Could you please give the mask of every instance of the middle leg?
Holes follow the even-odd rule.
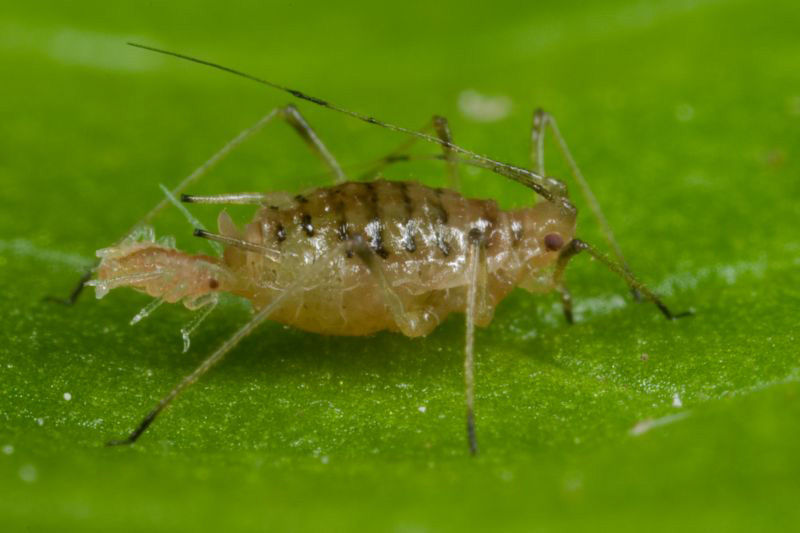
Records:
[[[466,263],[467,288],[465,312],[466,318],[466,326],[464,372],[467,440],[470,453],[474,456],[478,451],[475,424],[474,406],[475,400],[474,357],[474,334],[476,317],[481,315],[486,305],[486,293],[487,279],[485,245],[485,238],[481,230],[475,229],[470,232]],[[423,317],[416,313],[409,313],[404,307],[401,299],[389,284],[373,250],[361,238],[353,238],[351,242],[352,250],[367,267],[376,280],[383,294],[388,308],[402,332],[407,335],[418,336],[421,329],[430,330],[434,324],[420,322]]]
[[[442,155],[435,158],[446,160],[449,187],[455,190],[460,190],[460,176],[458,168],[459,158],[452,148],[454,144],[448,121],[445,117],[434,115],[429,123],[418,131],[425,133],[433,129],[438,137],[442,142]],[[403,143],[387,155],[380,159],[366,172],[360,178],[366,180],[372,179],[384,168],[392,164],[410,160],[416,158],[407,152],[419,139],[415,137]]]
[[[479,229],[473,229],[469,234],[468,252],[466,269],[467,275],[466,328],[464,369],[467,437],[470,452],[473,456],[477,454],[478,449],[475,426],[474,403],[475,399],[474,366],[474,338],[475,320],[480,308],[485,305],[486,286],[487,282],[486,273],[486,261],[484,235]]]

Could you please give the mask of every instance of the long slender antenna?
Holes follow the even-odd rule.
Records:
[[[379,126],[386,129],[422,139],[428,142],[440,145],[451,151],[467,156],[472,159],[483,164],[486,168],[520,183],[532,189],[550,202],[565,201],[560,193],[552,190],[545,177],[527,169],[498,161],[461,147],[453,143],[431,135],[382,121],[371,116],[337,106],[327,101],[284,86],[279,84],[220,64],[183,54],[132,42],[127,42],[130,46],[170,56],[209,67],[241,77],[289,94],[297,98],[354,118],[361,121]],[[575,209],[568,203],[566,209]]]

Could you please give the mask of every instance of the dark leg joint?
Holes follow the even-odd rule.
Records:
[[[673,320],[693,315],[693,311],[687,311],[679,313],[672,313],[656,294],[635,278],[628,270],[624,264],[615,262],[604,255],[587,243],[578,239],[573,239],[561,252],[558,259],[556,273],[559,279],[567,263],[571,257],[582,251],[586,251],[595,259],[626,281],[631,290],[637,292],[657,306],[657,307],[668,320]]]
[[[469,449],[471,455],[474,456],[478,454],[478,448],[476,436],[474,414],[472,410],[468,408],[467,415],[467,433]]]
[[[571,294],[567,287],[562,285],[558,290],[561,296],[562,307],[566,322],[570,325],[574,324],[574,319],[572,305],[572,299]]]
[[[86,284],[91,278],[93,273],[93,269],[88,269],[82,276],[67,298],[63,298],[54,296],[46,296],[43,301],[56,303],[67,306],[72,306],[76,303]]]
[[[130,445],[136,442],[138,439],[152,423],[160,412],[162,409],[155,409],[148,414],[134,431],[127,437],[123,439],[117,439],[106,442],[106,447],[125,445]]]
[[[481,246],[485,245],[485,233],[478,228],[473,228],[469,231],[468,236],[471,244],[476,244]]]
[[[664,316],[669,320],[675,320],[681,318],[690,317],[694,315],[694,312],[691,310],[684,311],[676,314],[673,314],[666,305],[659,301],[657,301],[656,304]]]
[[[346,252],[350,258],[353,254],[357,255],[362,262],[371,270],[373,270],[377,268],[375,257],[372,251],[360,235],[350,236],[350,246],[348,246]]]

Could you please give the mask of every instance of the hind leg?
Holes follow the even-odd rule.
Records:
[[[486,305],[486,296],[487,274],[484,236],[480,230],[475,229],[470,232],[466,267],[467,281],[467,290],[465,306],[466,326],[464,372],[467,440],[470,453],[476,455],[478,450],[475,426],[474,404],[475,400],[474,359],[474,334],[476,318],[484,313]],[[410,336],[417,336],[431,330],[438,322],[438,318],[433,317],[435,324],[420,322],[421,316],[405,310],[401,299],[391,287],[387,280],[375,253],[362,239],[354,238],[351,242],[353,251],[369,269],[384,296],[388,308],[402,332]]]
[[[219,362],[244,338],[270,317],[284,303],[300,296],[304,290],[309,281],[319,276],[325,269],[329,268],[334,258],[345,251],[345,244],[332,249],[313,264],[298,274],[297,278],[280,292],[275,298],[264,307],[256,312],[250,320],[223,343],[191,373],[186,376],[165,395],[147,414],[127,437],[107,442],[107,446],[126,445],[135,443],[161,413],[175,400],[177,396],[194,383]]]
[[[188,187],[197,181],[237,148],[256,134],[275,118],[280,118],[286,121],[298,134],[304,141],[312,152],[322,160],[337,183],[345,181],[346,177],[338,162],[328,150],[296,107],[290,104],[282,108],[275,108],[258,120],[255,124],[243,130],[185,178],[175,187],[169,191],[165,191],[166,197],[160,201],[148,212],[122,237],[120,241],[129,235],[137,228],[150,223],[170,202],[170,198],[178,197]],[[44,299],[70,306],[76,302],[93,273],[96,264],[83,274],[67,298],[49,296]]]
[[[171,192],[172,196],[176,196],[197,180],[228,155],[236,148],[259,131],[279,113],[279,109],[273,109],[253,125],[242,131],[180,182]],[[63,304],[69,306],[74,305],[87,283],[90,279],[97,264],[96,262],[88,271],[83,274],[67,298],[48,296],[46,300]],[[161,200],[126,232],[117,242],[121,241],[138,228],[149,223],[155,216],[169,204],[168,196]]]
[[[315,132],[296,108],[291,104],[284,107],[271,110],[252,126],[242,131],[219,150],[170,191],[167,198],[163,199],[140,220],[133,226],[135,228],[148,223],[162,210],[169,204],[169,196],[178,197],[191,185],[197,181],[237,148],[263,129],[269,122],[276,118],[280,118],[293,128],[316,156],[320,158],[334,178],[337,183],[345,180],[346,178],[340,166],[336,160],[330,153]]]

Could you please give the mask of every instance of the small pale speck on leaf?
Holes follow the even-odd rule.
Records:
[[[678,393],[674,393],[672,400],[672,407],[677,408],[683,407],[682,402],[682,401]]]
[[[686,122],[691,121],[695,114],[694,108],[690,104],[686,103],[682,103],[677,105],[675,109],[675,115],[678,121],[682,122]]]
[[[466,116],[478,122],[492,122],[500,120],[506,117],[510,112],[512,105],[511,99],[505,95],[493,96],[484,95],[477,91],[472,89],[466,89],[459,95],[458,104],[460,111]]]
[[[33,465],[27,464],[20,468],[18,473],[21,480],[27,483],[32,483],[36,481],[38,475],[36,469]]]

